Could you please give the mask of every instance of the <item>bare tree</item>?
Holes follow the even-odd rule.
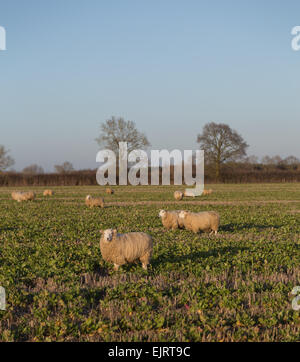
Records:
[[[273,162],[273,164],[278,165],[282,162],[282,158],[278,155],[277,155],[272,158]]]
[[[6,169],[14,164],[14,160],[8,155],[8,150],[6,150],[4,146],[0,145],[0,172],[5,171]]]
[[[224,124],[217,124],[213,122],[204,125],[202,134],[198,134],[197,141],[200,145],[200,149],[204,150],[205,154],[205,158],[210,162],[214,164],[215,170],[216,179],[219,180],[220,176],[220,170],[221,164],[227,161],[236,161],[243,158],[246,154],[246,149],[248,146],[242,137],[236,131],[231,129],[228,125]]]
[[[269,156],[267,155],[261,158],[263,159],[261,160],[262,164],[267,165],[271,165],[273,162],[272,158]]]
[[[119,146],[119,142],[127,142],[128,152],[130,152],[136,149],[144,149],[151,145],[150,144],[145,134],[138,131],[136,127],[135,122],[131,121],[126,121],[122,118],[111,117],[111,119],[107,120],[101,124],[101,134],[96,140],[99,145],[111,150],[115,152],[116,155],[118,155]]]
[[[292,166],[295,166],[300,164],[300,160],[296,157],[291,155],[292,156],[289,156],[282,161],[284,164]]]
[[[33,164],[31,165],[30,165],[24,168],[22,172],[25,174],[42,174],[44,173],[44,169],[40,166],[36,165],[38,164]]]
[[[282,163],[282,158],[278,155],[272,157],[268,156],[264,156],[262,159],[262,164],[267,165],[280,165],[278,164]]]
[[[67,161],[66,161],[61,165],[55,165],[54,168],[57,173],[66,173],[74,171],[74,169],[72,163],[71,163]]]
[[[259,158],[255,155],[251,155],[247,157],[244,160],[245,163],[248,164],[258,164],[259,162]]]

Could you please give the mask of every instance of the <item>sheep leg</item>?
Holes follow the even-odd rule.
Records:
[[[119,267],[119,265],[118,264],[114,264],[114,270],[117,271],[118,271]]]
[[[141,263],[142,261],[142,266],[144,270],[147,270],[147,267],[149,263],[149,259],[148,256],[144,256],[140,258]]]
[[[141,257],[140,258],[141,263],[142,261],[142,266],[144,270],[147,270],[147,265],[148,267],[149,261],[151,256],[150,253],[148,253],[146,254]]]

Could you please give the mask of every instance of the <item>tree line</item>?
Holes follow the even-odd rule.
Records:
[[[228,124],[211,122],[204,125],[201,133],[197,135],[196,141],[201,149],[205,151],[205,176],[218,182],[227,182],[229,173],[244,174],[244,179],[248,179],[251,172],[251,180],[255,178],[255,173],[262,175],[263,172],[269,174],[269,178],[273,180],[282,179],[282,172],[294,171],[288,178],[294,180],[295,175],[300,169],[300,160],[296,157],[292,155],[283,159],[278,155],[272,157],[268,156],[264,156],[260,161],[256,155],[247,156],[247,149],[249,145],[237,131],[232,129]],[[100,147],[114,151],[117,156],[118,154],[119,142],[127,142],[128,148],[128,153],[136,149],[141,149],[146,150],[150,147],[150,143],[146,135],[137,129],[135,122],[131,121],[126,121],[122,118],[111,117],[100,125],[100,135],[95,140]],[[0,145],[0,174],[13,166],[14,161],[5,147]],[[88,172],[86,171],[75,171],[71,162],[65,161],[63,164],[54,166],[55,173],[63,175],[70,174],[78,176],[78,172]],[[41,175],[45,174],[44,169],[35,163],[24,168],[20,174],[26,176]],[[16,172],[10,170],[9,174],[15,174]],[[275,173],[280,171],[281,174],[276,176]],[[267,176],[263,175],[264,182]],[[235,182],[233,176],[229,177]],[[96,170],[89,170],[92,173]]]

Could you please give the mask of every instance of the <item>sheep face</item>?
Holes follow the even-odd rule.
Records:
[[[181,211],[178,216],[180,217],[178,218],[185,219],[186,215],[187,215],[187,211]]]
[[[159,215],[159,217],[163,218],[166,214],[166,211],[164,210],[160,210]]]
[[[103,233],[103,237],[104,241],[109,242],[111,242],[114,236],[115,235],[117,234],[117,230],[113,229],[108,229],[101,231]]]

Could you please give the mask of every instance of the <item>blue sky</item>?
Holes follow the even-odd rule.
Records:
[[[291,49],[291,29],[300,23],[300,1],[259,0],[237,1],[117,0],[106,1],[98,0],[25,0],[1,1],[0,2],[0,25],[7,29],[7,50],[0,53],[0,143],[9,148],[16,161],[14,168],[19,170],[32,163],[36,163],[51,171],[54,165],[69,160],[78,168],[97,167],[95,158],[98,147],[94,139],[98,136],[100,123],[113,115],[136,121],[139,130],[145,131],[154,149],[197,149],[196,137],[205,123],[211,121],[227,123],[239,132],[250,145],[248,154],[262,155],[300,156],[299,136],[300,132],[300,53]]]

